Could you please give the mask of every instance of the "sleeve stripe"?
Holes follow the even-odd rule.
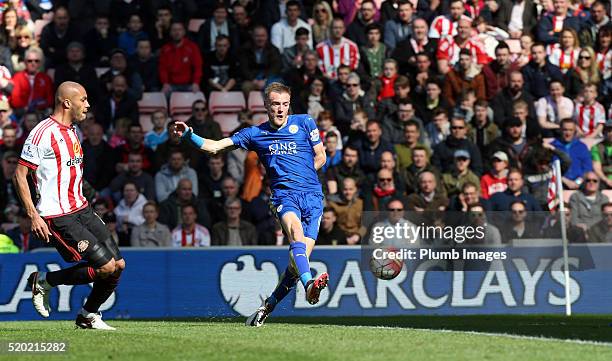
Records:
[[[20,158],[18,162],[18,164],[25,166],[33,170],[36,170],[38,167],[39,166],[26,160],[22,158]]]

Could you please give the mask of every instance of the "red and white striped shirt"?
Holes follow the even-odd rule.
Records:
[[[339,45],[333,45],[330,40],[325,40],[317,45],[316,50],[319,56],[319,66],[324,75],[331,79],[336,79],[337,75],[337,70],[340,65],[348,65],[352,70],[356,70],[359,64],[360,56],[357,44],[350,40],[343,37]]]
[[[171,235],[173,247],[206,247],[211,245],[211,239],[210,234],[207,228],[199,224],[195,224],[193,231],[188,231],[184,229],[182,225],[180,225],[173,230]]]
[[[559,67],[563,73],[566,73],[569,69],[574,67],[578,63],[578,59],[581,49],[577,48],[567,51],[561,48],[560,44],[553,44],[547,47],[547,52],[549,56],[549,61],[554,65]]]
[[[574,118],[580,128],[585,136],[590,134],[596,129],[599,124],[604,124],[606,121],[606,113],[604,108],[599,102],[595,102],[591,105],[585,105],[585,104],[576,102],[574,114]]]
[[[454,38],[449,37],[441,40],[438,46],[436,57],[440,60],[448,60],[450,65],[455,65],[459,59],[459,54],[462,49],[468,49],[472,54],[473,61],[479,64],[487,64],[492,60],[486,52],[482,43],[476,39],[469,39],[462,47],[457,44]]]
[[[448,16],[440,15],[434,19],[431,25],[428,35],[429,38],[441,39],[446,37],[453,36],[457,35],[457,23],[451,20]]]
[[[612,48],[610,48],[604,53],[597,53],[596,56],[599,67],[601,72],[604,79],[606,79],[612,75]]]
[[[61,124],[51,117],[38,124],[30,133],[23,146],[19,163],[35,171],[35,185],[40,198],[36,206],[39,213],[42,217],[51,218],[73,213],[87,206],[87,201],[83,194],[82,188],[83,172],[83,152],[74,126],[69,127]]]

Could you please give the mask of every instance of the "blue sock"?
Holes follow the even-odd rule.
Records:
[[[288,295],[295,285],[297,280],[297,278],[290,270],[288,266],[287,268],[281,276],[280,280],[276,288],[271,295],[266,301],[269,304],[274,307],[277,304]]]
[[[293,242],[290,246],[290,250],[292,254],[300,279],[305,288],[307,284],[312,278],[309,263],[306,253],[306,244],[301,242]]]

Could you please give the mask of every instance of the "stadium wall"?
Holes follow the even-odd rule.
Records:
[[[432,269],[425,263],[419,266],[419,270],[403,271],[396,279],[389,281],[378,280],[368,271],[360,270],[361,253],[358,247],[318,247],[311,261],[312,268],[319,272],[328,271],[331,276],[329,289],[322,293],[320,303],[314,307],[306,303],[301,285],[276,309],[275,316],[348,316],[496,314],[564,314],[564,299],[562,258],[527,248],[500,267],[488,271],[442,272]],[[223,317],[244,316],[251,313],[274,287],[287,262],[287,248],[230,248],[225,247],[193,250],[159,249],[122,249],[127,265],[117,292],[102,306],[105,318]],[[28,275],[35,270],[55,270],[66,265],[54,250],[18,255],[0,255],[0,321],[40,319],[32,307],[27,282]],[[571,296],[574,313],[612,314],[612,268],[602,270],[594,269],[571,272]],[[89,291],[87,286],[61,286],[52,293],[52,319],[72,319]],[[612,245],[602,245],[588,252],[592,262],[599,260],[612,260]],[[569,263],[576,268],[583,259],[574,256],[585,246],[571,246]]]

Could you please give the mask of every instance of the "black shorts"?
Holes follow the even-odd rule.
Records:
[[[94,213],[92,208],[88,205],[86,208],[69,215],[45,219],[52,235],[50,241],[61,255],[64,260],[68,262],[75,262],[86,261],[95,268],[98,268],[109,262],[113,258],[117,260],[123,259],[116,243],[112,240],[111,235],[106,226],[99,216]]]

